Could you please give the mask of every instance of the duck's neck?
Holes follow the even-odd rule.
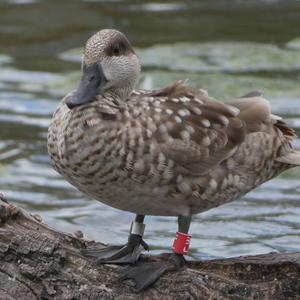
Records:
[[[123,110],[126,106],[126,101],[129,97],[132,91],[132,87],[131,89],[116,89],[112,90],[112,89],[106,91],[101,95],[107,105]]]
[[[133,86],[124,86],[126,87],[112,89],[106,90],[104,94],[102,95],[106,98],[109,98],[114,100],[114,102],[122,104],[123,103],[128,99],[133,90]]]

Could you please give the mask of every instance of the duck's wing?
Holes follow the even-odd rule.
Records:
[[[155,137],[158,149],[168,158],[173,160],[181,173],[193,176],[198,176],[204,174],[218,164],[232,155],[236,150],[238,146],[245,138],[245,127],[242,121],[237,117],[240,113],[239,109],[231,105],[220,102],[208,96],[206,92],[202,90],[195,90],[180,82],[174,85],[153,93],[148,97],[153,97],[150,114],[155,124],[158,128]]]
[[[158,100],[157,107],[154,107],[152,113],[154,119],[159,120],[158,128],[156,137],[158,144],[158,148],[163,152],[165,156],[173,160],[179,168],[182,173],[193,176],[197,176],[205,174],[212,168],[219,164],[233,155],[245,138],[250,132],[269,132],[278,123],[279,128],[282,121],[276,120],[275,116],[271,114],[269,102],[257,94],[250,94],[245,96],[230,103],[226,103],[220,102],[208,96],[206,92],[202,90],[194,90],[181,82],[159,91],[154,92],[151,96]],[[288,138],[294,136],[292,130],[286,126],[284,135]]]

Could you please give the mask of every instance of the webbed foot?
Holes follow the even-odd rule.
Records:
[[[142,236],[134,234],[130,234],[127,244],[120,246],[110,246],[100,249],[84,249],[80,252],[85,256],[89,257],[93,257],[97,259],[97,263],[102,264],[132,264],[137,262],[143,250],[149,250],[149,248],[145,241],[142,238]]]
[[[167,262],[163,263],[159,262],[149,263],[142,263],[132,267],[127,268],[121,276],[121,280],[125,280],[132,279],[135,283],[135,287],[140,291],[145,289],[151,285],[159,279],[164,273],[178,270],[184,266],[186,261],[185,262],[184,256],[180,254],[172,253],[169,258]]]

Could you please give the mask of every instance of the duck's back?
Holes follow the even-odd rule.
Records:
[[[176,215],[189,212],[196,213],[235,199],[284,170],[299,162],[298,154],[291,158],[292,149],[289,142],[294,135],[293,131],[275,116],[271,115],[269,103],[257,94],[251,94],[228,104],[217,101],[209,97],[205,91],[193,89],[180,82],[161,90],[151,92],[135,91],[122,107],[114,106],[110,100],[100,99],[70,111],[63,102],[55,115],[49,130],[48,147],[50,155],[56,169],[68,180],[78,188],[92,197],[115,207],[141,214],[168,215]]]

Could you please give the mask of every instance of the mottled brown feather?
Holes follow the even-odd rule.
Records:
[[[270,104],[257,92],[252,92],[231,102],[222,102],[210,97],[206,91],[190,87],[182,80],[164,88],[151,91],[133,90],[139,71],[139,63],[124,35],[115,30],[102,30],[89,39],[85,47],[84,60],[85,65],[101,64],[105,74],[115,74],[109,78],[111,87],[101,92],[89,102],[70,110],[65,103],[67,97],[63,99],[53,117],[48,136],[48,149],[54,168],[72,184],[89,196],[116,208],[140,214],[163,215],[185,215],[197,213],[237,199],[252,189],[287,169],[300,164],[300,153],[293,149],[290,142],[295,136],[294,131],[278,117],[271,114]]]

